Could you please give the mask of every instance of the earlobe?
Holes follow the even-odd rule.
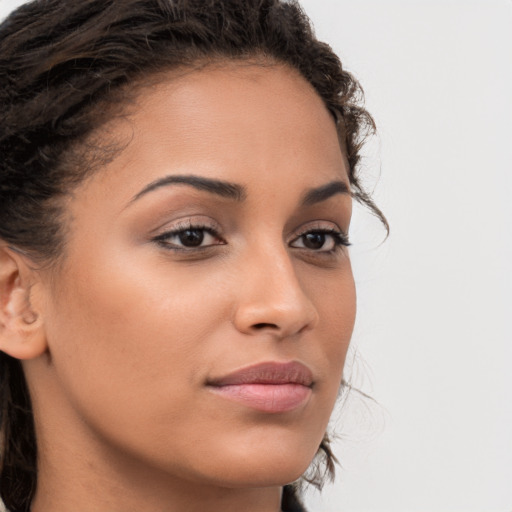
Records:
[[[43,316],[34,303],[34,297],[38,284],[36,271],[27,265],[26,257],[0,243],[0,350],[17,359],[32,359],[41,355],[47,350],[47,345],[43,322]]]

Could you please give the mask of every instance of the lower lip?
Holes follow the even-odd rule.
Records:
[[[215,393],[230,400],[240,403],[246,406],[262,412],[271,413],[277,413],[288,412],[296,409],[306,403],[311,395],[311,388],[300,384],[289,383],[287,384],[255,384],[229,385],[209,388]]]

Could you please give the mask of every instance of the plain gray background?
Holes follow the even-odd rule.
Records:
[[[383,230],[371,216],[358,208],[352,227],[352,253],[359,297],[359,313],[347,371],[354,385],[375,398],[377,406],[353,393],[333,417],[333,426],[341,436],[335,451],[343,466],[334,485],[307,496],[311,512],[512,512],[512,200],[512,2],[508,0],[302,0],[302,4],[314,22],[318,36],[330,43],[366,90],[366,105],[377,121],[379,135],[368,145],[362,171],[391,224],[391,236],[382,246]],[[0,0],[0,18],[23,1]]]

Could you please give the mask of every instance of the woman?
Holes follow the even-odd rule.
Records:
[[[357,100],[359,87],[327,45],[316,40],[304,14],[295,3],[272,0],[79,0],[43,0],[25,4],[0,26],[0,153],[0,331],[3,446],[0,495],[11,511],[258,511],[301,510],[298,484],[313,460],[332,474],[334,463],[325,429],[342,383],[343,366],[355,318],[355,291],[347,249],[352,197],[381,214],[361,188],[356,171],[362,137],[374,124]],[[324,474],[319,470],[303,477],[319,485]]]

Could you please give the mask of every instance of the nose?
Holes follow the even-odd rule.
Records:
[[[234,320],[235,327],[242,333],[254,335],[265,331],[281,339],[309,330],[315,327],[319,319],[318,311],[303,289],[297,275],[295,268],[285,247],[279,250],[263,251],[249,259],[243,267],[243,278],[240,286]]]

